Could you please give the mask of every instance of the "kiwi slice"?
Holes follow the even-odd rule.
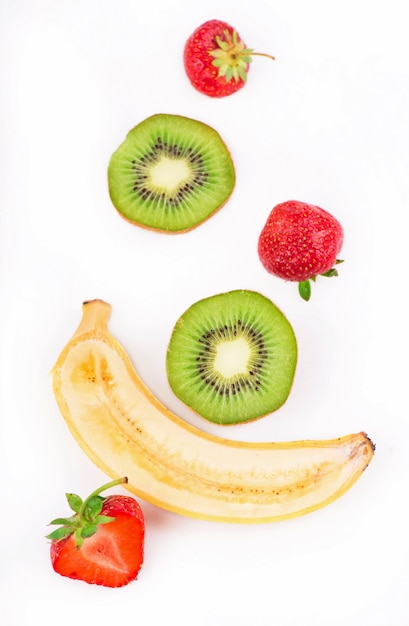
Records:
[[[257,292],[246,290],[235,290],[203,299],[192,305],[177,321],[173,329],[167,350],[166,369],[170,387],[178,398],[197,413],[209,421],[225,425],[244,423],[273,412],[283,405],[291,390],[297,362],[297,343],[292,327],[281,311],[268,299]]]
[[[132,222],[143,227],[169,233],[185,232],[199,225],[224,205],[232,193],[235,183],[235,170],[229,151],[218,133],[211,127],[199,121],[177,115],[157,114],[146,119],[133,128],[111,157],[108,168],[108,183],[111,200],[121,215]]]

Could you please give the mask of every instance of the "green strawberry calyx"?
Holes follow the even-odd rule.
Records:
[[[252,61],[252,56],[264,56],[275,61],[275,57],[267,54],[254,52],[254,49],[246,48],[244,43],[240,40],[236,30],[230,31],[226,28],[223,32],[223,39],[220,35],[215,38],[218,47],[208,53],[215,59],[211,62],[218,70],[218,77],[225,77],[226,82],[233,80],[237,83],[240,79],[245,83],[247,79],[248,64]]]
[[[298,288],[299,294],[305,302],[310,300],[311,294],[311,281],[315,282],[317,277],[314,275],[309,278],[309,279],[302,281],[298,283]],[[319,275],[325,277],[334,277],[338,276],[338,270],[334,267]],[[335,265],[343,263],[343,260],[337,259]]]
[[[55,542],[67,538],[74,533],[76,548],[80,549],[85,539],[92,536],[97,531],[98,525],[113,522],[117,518],[100,514],[102,509],[105,498],[98,495],[103,491],[114,486],[128,482],[127,477],[122,477],[106,484],[91,493],[86,500],[82,500],[78,495],[71,493],[66,493],[67,502],[74,513],[71,517],[63,518],[56,518],[48,524],[61,526],[45,537]]]

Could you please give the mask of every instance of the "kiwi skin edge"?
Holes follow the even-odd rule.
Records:
[[[149,226],[142,223],[136,223],[122,214],[119,210],[116,209],[119,214],[123,220],[134,226],[136,225],[141,228],[148,231],[157,233],[175,236],[190,232],[194,230],[198,227],[206,223],[210,219],[214,216],[226,205],[230,198],[229,197],[212,213],[203,220],[195,224],[188,228],[181,230],[171,230],[161,229]],[[234,186],[232,190],[234,190]]]

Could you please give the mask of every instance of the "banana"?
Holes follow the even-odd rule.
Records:
[[[129,478],[126,488],[141,498],[160,507],[186,516],[215,521],[250,523],[276,521],[305,514],[327,505],[346,492],[361,475],[373,457],[375,447],[367,435],[361,432],[329,440],[256,443],[232,441],[205,433],[187,423],[166,408],[142,382],[124,349],[107,329],[112,307],[101,299],[83,303],[82,318],[76,331],[61,353],[52,371],[53,390],[60,410],[74,438],[94,463],[113,479],[125,475]]]

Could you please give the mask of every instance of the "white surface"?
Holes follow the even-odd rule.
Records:
[[[409,86],[406,2],[349,0],[341,4],[316,0],[221,2],[106,0],[1,0],[0,9],[1,82],[0,254],[1,266],[1,522],[0,613],[2,626],[103,623],[177,624],[181,626],[406,626],[409,622],[409,535],[407,531],[408,459],[406,261],[409,188]],[[168,406],[203,429],[234,438],[260,440],[330,437],[365,429],[378,446],[374,462],[352,490],[331,506],[305,517],[278,524],[247,527],[208,523],[179,517],[143,503],[147,527],[145,564],[137,582],[119,590],[100,589],[54,575],[49,562],[46,523],[67,511],[64,493],[71,490],[84,496],[107,480],[72,440],[53,400],[49,370],[79,321],[83,299],[104,298],[114,306],[110,328],[127,349],[143,379]],[[253,424],[220,431],[194,416],[174,398],[167,385],[164,366],[166,346],[174,321],[195,299],[240,287],[260,290],[284,310],[293,325],[299,344],[299,362],[292,394],[282,410]],[[175,237],[146,232],[123,221],[110,204],[106,183],[107,160],[133,124],[159,111],[199,118],[219,131],[230,148],[237,170],[237,185],[231,200],[217,215],[193,232]],[[308,305],[299,298],[295,286],[266,274],[257,258],[257,237],[272,206],[290,198],[316,203],[334,214],[344,225],[345,238],[339,279],[318,280]],[[214,101],[195,92],[184,75],[181,58],[184,41],[197,24],[216,17],[234,24],[249,46],[277,55],[277,61],[255,58],[246,87],[237,95]]]

